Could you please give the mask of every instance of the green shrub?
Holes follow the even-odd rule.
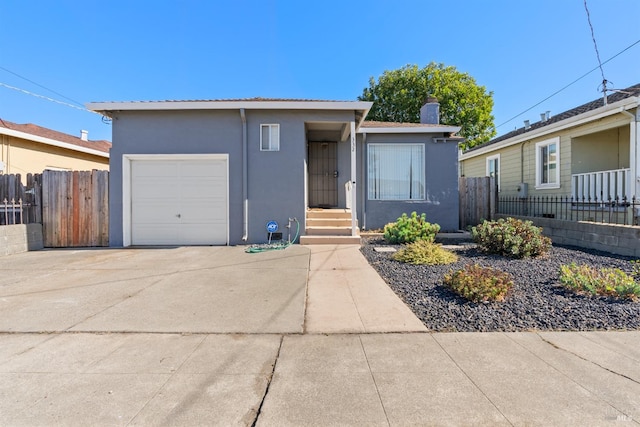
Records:
[[[513,281],[511,275],[505,272],[495,269],[487,267],[481,267],[477,265],[468,265],[463,269],[445,275],[443,283],[459,295],[473,302],[492,301],[503,301],[507,293],[513,285]]]
[[[551,239],[542,235],[542,228],[534,226],[531,221],[524,221],[512,218],[508,218],[495,221],[485,221],[481,224],[472,228],[472,234],[474,241],[478,243],[481,249],[486,252],[498,254],[514,258],[536,257],[545,253],[551,248]]]
[[[632,267],[632,271],[631,275],[635,278],[636,281],[640,280],[640,260],[633,260],[635,261],[631,261]]]
[[[410,217],[405,212],[398,218],[396,222],[385,225],[383,238],[390,243],[394,244],[401,243],[412,243],[418,240],[425,240],[433,242],[437,233],[441,230],[439,224],[432,224],[426,221],[426,214],[422,213],[419,217],[416,212],[412,212]]]
[[[447,250],[443,249],[441,245],[432,242],[427,240],[419,240],[415,242],[408,244],[393,255],[393,259],[406,263],[415,264],[437,265],[448,264],[457,261],[457,255]]]
[[[587,265],[578,265],[572,263],[569,265],[561,265],[560,281],[562,285],[578,293],[590,295],[595,295],[610,296],[615,298],[637,300],[640,296],[640,284],[637,283],[632,276],[617,268],[606,268],[596,269]]]

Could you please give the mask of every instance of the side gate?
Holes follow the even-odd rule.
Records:
[[[108,171],[51,171],[47,170],[42,173],[42,216],[44,247],[103,247],[109,245],[108,238]]]
[[[464,230],[469,226],[475,226],[479,224],[484,220],[493,220],[496,211],[497,201],[497,189],[494,177],[460,177],[459,184],[460,229]]]

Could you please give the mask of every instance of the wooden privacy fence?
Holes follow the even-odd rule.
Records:
[[[19,174],[4,174],[0,176],[0,225],[42,223],[41,210],[41,174],[27,174],[26,179],[26,186],[22,182],[22,176]]]
[[[460,228],[464,230],[469,226],[476,226],[484,220],[493,220],[496,211],[497,199],[497,189],[494,177],[460,177],[459,184]]]
[[[45,247],[87,247],[108,246],[108,172],[94,170],[81,172],[45,171],[42,175],[42,219],[44,243]]]

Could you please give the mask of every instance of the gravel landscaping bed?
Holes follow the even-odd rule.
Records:
[[[373,247],[380,246],[401,248],[397,245],[387,245],[381,237],[363,238],[362,253],[394,291],[413,311],[431,331],[484,331],[585,330],[640,329],[640,302],[621,301],[605,297],[592,297],[577,295],[558,284],[560,265],[572,263],[587,264],[593,267],[611,267],[631,272],[631,258],[572,248],[554,246],[546,256],[533,259],[516,260],[482,253],[474,245],[459,246],[453,251],[460,257],[456,263],[442,266],[419,266],[402,263],[391,259],[391,252],[375,252]],[[477,264],[500,269],[514,275],[514,285],[504,302],[472,303],[454,293],[441,283],[443,276],[450,271],[462,268],[466,264]]]

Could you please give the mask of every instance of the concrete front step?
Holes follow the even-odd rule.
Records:
[[[300,244],[360,244],[359,228],[356,227],[356,236],[352,236],[351,211],[346,209],[308,209],[305,227],[305,236],[300,236]]]
[[[351,226],[351,218],[307,218],[306,223],[307,227],[328,226],[338,227]]]
[[[340,236],[306,235],[299,238],[300,245],[330,244],[334,245],[339,244],[361,244],[361,240],[360,236]]]
[[[337,227],[324,226],[320,226],[306,227],[305,232],[306,235],[324,235],[322,236],[331,235],[341,236],[344,235],[352,235],[352,229],[350,225],[349,226]],[[359,228],[355,228],[358,235],[359,235]]]
[[[351,211],[346,209],[308,209],[307,212],[307,220],[310,219],[351,219]]]

